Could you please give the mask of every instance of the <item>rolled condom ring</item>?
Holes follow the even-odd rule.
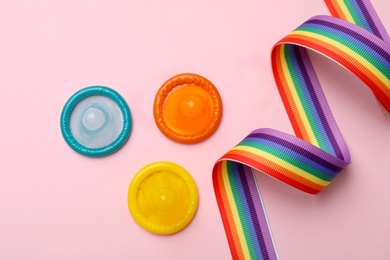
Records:
[[[305,192],[318,195],[352,160],[347,146],[333,117],[313,67],[307,50],[315,51],[334,61],[354,74],[368,86],[386,110],[390,113],[390,38],[369,0],[324,0],[333,16],[315,16],[304,23],[273,46],[271,55],[272,67],[278,90],[296,135],[291,135],[272,129],[258,129],[253,131],[237,145],[218,160],[213,169],[213,183],[216,197],[233,259],[279,259],[254,174],[254,170],[262,172]]]
[[[159,161],[147,165],[138,171],[131,182],[128,193],[128,206],[131,214],[136,222],[145,229],[155,234],[166,235],[178,232],[185,228],[192,220],[196,213],[198,205],[198,191],[195,183],[188,171],[176,163],[164,161]]]
[[[154,116],[156,124],[162,133],[170,139],[180,143],[189,144],[197,143],[203,141],[212,136],[217,129],[221,121],[222,115],[222,100],[216,87],[209,80],[202,76],[190,73],[179,74],[169,79],[161,86],[156,95],[154,103]]]
[[[61,114],[61,128],[62,134],[65,140],[72,149],[81,154],[92,157],[99,157],[108,155],[116,151],[123,146],[128,139],[132,128],[132,120],[129,107],[121,95],[114,90],[110,88],[102,86],[92,86],[80,90],[73,95],[66,103]]]

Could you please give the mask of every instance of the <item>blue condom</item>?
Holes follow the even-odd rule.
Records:
[[[76,151],[84,155],[94,157],[99,157],[108,155],[116,151],[123,146],[128,139],[132,128],[132,120],[129,108],[124,99],[114,90],[107,87],[99,86],[92,86],[80,90],[70,97],[64,107],[61,116],[61,129],[63,137],[70,147]]]

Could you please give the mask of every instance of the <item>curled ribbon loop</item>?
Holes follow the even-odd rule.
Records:
[[[278,89],[296,136],[291,135],[272,129],[259,129],[252,132],[242,141],[218,160],[213,169],[213,182],[215,193],[233,259],[279,259],[252,170],[253,169],[261,171],[307,193],[318,194],[351,162],[350,153],[333,117],[309,57],[307,50],[313,50],[324,55],[352,72],[368,86],[386,110],[390,113],[390,39],[369,0],[324,0],[333,16],[315,16],[304,23],[273,46],[271,55],[273,72]]]

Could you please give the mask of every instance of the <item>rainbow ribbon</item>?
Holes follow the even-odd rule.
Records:
[[[307,50],[313,50],[326,56],[355,74],[369,87],[386,110],[390,113],[390,39],[369,0],[324,0],[333,16],[315,16],[304,23],[273,46],[271,55],[273,72],[278,89],[296,136],[291,135],[272,129],[259,129],[252,132],[242,141],[218,160],[213,169],[213,183],[216,197],[233,259],[279,259],[252,169],[263,172],[307,193],[318,194],[351,162],[350,153],[332,115],[309,57]]]

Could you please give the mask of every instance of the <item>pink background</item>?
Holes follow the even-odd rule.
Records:
[[[33,0],[2,0],[0,4],[0,82],[2,90],[0,108],[0,259],[230,259],[230,254],[214,196],[211,178],[211,167],[219,157],[255,128],[270,127],[293,133],[274,83],[269,57],[272,45],[311,16],[329,13],[321,0],[237,1],[207,0],[167,0],[163,1],[139,0],[71,0],[63,1]],[[388,189],[390,182],[390,117],[366,87],[355,77],[320,55],[310,53],[333,112],[352,154],[354,162],[319,196],[308,195],[264,175],[258,175],[259,183],[281,259],[390,259],[390,195]],[[149,233],[138,226],[127,211],[127,188],[135,173],[145,164],[166,159],[179,164],[190,172],[198,185],[200,200],[198,211],[192,223],[183,231],[171,236],[160,236]],[[92,85],[105,85],[115,89],[126,99],[132,112],[134,127],[129,140],[121,150],[110,156],[98,159],[84,157],[70,149],[61,135],[59,124],[61,110],[68,98],[79,89]],[[182,145],[169,140],[160,133],[154,122],[152,109],[155,93],[164,81],[172,76],[185,71],[204,75],[218,87],[224,104],[223,119],[219,129],[210,139],[195,145]],[[385,26],[390,30],[388,1],[372,0]]]

